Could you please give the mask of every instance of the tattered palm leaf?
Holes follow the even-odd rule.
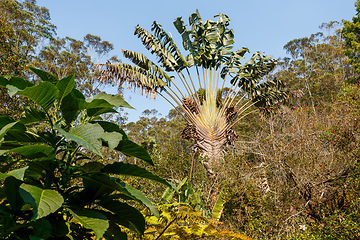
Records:
[[[136,66],[124,63],[109,63],[105,64],[99,64],[98,66],[101,71],[101,76],[100,81],[107,82],[111,81],[114,85],[118,80],[119,87],[126,81],[128,85],[128,88],[134,91],[140,90],[143,94],[144,90],[147,95],[155,97],[157,90],[164,87],[168,84],[165,82],[155,74],[143,68]]]
[[[282,90],[281,90],[284,86],[282,82],[279,80],[274,80],[272,81],[267,81],[256,86],[249,91],[249,94],[256,103],[255,104],[263,114],[268,114],[274,112],[275,112],[275,106],[277,106],[281,103],[287,99],[288,99],[289,95],[286,91]]]
[[[228,61],[224,62],[224,66],[221,71],[221,77],[224,79],[228,73],[236,74],[237,74],[240,68],[241,70],[242,66],[242,65],[240,61],[241,60],[245,59],[244,55],[248,52],[249,52],[248,48],[244,48],[244,47],[234,52],[233,51],[231,55],[228,59]]]
[[[158,39],[164,48],[165,48],[170,52],[172,53],[177,62],[178,67],[175,67],[176,70],[181,70],[187,66],[187,62],[186,62],[177,46],[171,37],[162,29],[162,25],[161,25],[155,21],[154,20],[151,31],[154,31],[154,34]]]
[[[142,28],[138,26],[135,29],[134,35],[137,35],[141,40],[144,46],[149,50],[151,50],[152,55],[153,54],[155,53],[158,58],[159,56],[159,63],[161,63],[163,67],[165,67],[166,71],[173,71],[179,67],[177,61],[170,51],[163,47],[159,39],[158,39],[150,33]]]
[[[240,87],[243,87],[244,91],[248,91],[253,88],[254,88],[261,78],[270,72],[275,68],[276,64],[276,60],[270,58],[270,56],[265,56],[258,52],[256,52],[247,63],[236,72],[236,74],[230,82],[234,85],[236,84]],[[231,77],[231,72],[230,75]]]
[[[124,56],[130,60],[139,67],[150,72],[158,78],[160,79],[164,79],[168,82],[172,81],[171,80],[171,77],[170,77],[159,67],[150,60],[144,55],[143,54],[132,51],[127,50],[123,50],[123,52]]]

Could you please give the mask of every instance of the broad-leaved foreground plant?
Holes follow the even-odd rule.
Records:
[[[222,159],[225,147],[233,143],[238,138],[232,127],[246,115],[246,110],[254,104],[265,109],[284,99],[286,95],[281,89],[282,85],[280,81],[261,81],[265,75],[275,68],[276,61],[260,52],[255,52],[247,62],[241,64],[245,54],[250,51],[244,47],[236,51],[232,51],[234,40],[234,32],[229,27],[229,19],[227,15],[221,14],[217,15],[217,21],[208,20],[204,22],[197,11],[189,17],[189,27],[185,24],[181,17],[174,20],[174,25],[181,36],[184,49],[188,52],[187,57],[183,56],[170,35],[164,31],[160,23],[154,22],[152,28],[153,34],[138,26],[135,29],[135,34],[139,37],[146,48],[156,55],[160,66],[150,60],[143,54],[123,49],[124,56],[132,61],[135,65],[124,63],[108,63],[99,65],[102,72],[102,81],[109,83],[121,85],[126,82],[129,88],[140,89],[150,96],[158,94],[167,100],[175,109],[179,109],[187,123],[187,125],[182,134],[183,138],[194,141],[194,149],[200,152],[205,159],[203,163],[210,176],[214,177],[211,167]],[[226,81],[230,78],[230,88],[225,94]],[[241,101],[245,99],[250,99],[253,101]]]
[[[120,229],[126,227],[140,236],[145,232],[145,219],[137,209],[127,204],[126,200],[134,200],[145,205],[154,216],[160,216],[157,207],[138,190],[121,181],[120,175],[134,176],[153,180],[171,187],[167,181],[136,165],[115,161],[109,163],[103,162],[102,148],[109,148],[140,159],[153,166],[152,160],[144,149],[128,139],[124,131],[116,124],[102,119],[101,114],[116,112],[117,107],[131,108],[119,95],[99,94],[90,99],[86,99],[81,92],[74,88],[75,82],[73,75],[60,79],[50,74],[37,69],[31,69],[41,80],[38,85],[19,77],[0,77],[0,86],[5,87],[11,96],[20,95],[32,100],[38,108],[26,107],[20,119],[16,120],[5,116],[0,116],[0,239],[91,239],[104,237],[108,239],[127,239],[127,234]]]

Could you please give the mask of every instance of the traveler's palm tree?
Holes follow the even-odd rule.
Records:
[[[244,65],[240,62],[249,51],[246,47],[236,51],[232,51],[234,40],[233,30],[228,28],[229,22],[228,16],[221,14],[217,15],[217,22],[209,20],[203,22],[198,11],[189,17],[189,26],[185,25],[181,17],[173,22],[182,39],[184,48],[189,54],[184,58],[171,36],[165,32],[160,24],[154,22],[152,26],[152,34],[137,25],[134,34],[138,36],[146,48],[156,55],[160,66],[150,60],[143,54],[123,49],[124,56],[132,61],[135,65],[124,63],[110,63],[99,65],[102,72],[101,81],[122,84],[126,82],[129,88],[140,89],[150,97],[154,97],[159,94],[175,107],[177,106],[187,122],[187,126],[182,133],[183,138],[195,141],[195,149],[199,151],[205,159],[204,164],[210,175],[212,175],[211,167],[222,158],[225,146],[231,144],[236,140],[237,136],[232,127],[246,114],[246,110],[254,104],[263,107],[267,107],[282,99],[285,95],[279,88],[282,82],[268,81],[259,84],[261,79],[275,67],[276,61],[257,51]],[[222,92],[225,82],[229,77],[231,86],[226,93]],[[177,75],[176,82],[170,74]]]

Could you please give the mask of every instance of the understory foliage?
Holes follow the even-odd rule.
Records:
[[[220,170],[223,187],[228,189],[228,197],[224,212],[224,219],[230,226],[255,239],[359,239],[359,226],[359,144],[360,140],[359,129],[359,83],[346,82],[349,78],[356,79],[357,75],[344,54],[345,45],[339,33],[341,25],[335,22],[321,25],[322,32],[315,34],[310,37],[291,41],[284,47],[294,57],[279,61],[281,68],[273,75],[281,79],[288,90],[303,92],[298,96],[291,96],[285,104],[277,107],[277,111],[262,119],[245,122],[237,128],[238,134],[244,138],[230,151],[225,165]]]
[[[229,200],[226,204],[224,216],[233,227],[254,238],[261,239],[358,239],[360,233],[358,220],[359,216],[358,200],[359,196],[359,141],[360,143],[358,97],[359,91],[358,87],[345,86],[340,93],[337,100],[322,107],[317,108],[315,115],[310,107],[293,109],[284,106],[278,113],[264,121],[262,130],[258,131],[250,138],[251,143],[243,141],[228,159],[229,165],[221,169],[224,186],[228,187]]]
[[[33,68],[31,70],[40,77],[40,82],[35,84],[23,78],[6,76],[0,78],[0,85],[7,89],[10,96],[20,95],[32,101],[36,107],[26,107],[19,121],[7,116],[0,116],[0,239],[99,239],[103,237],[107,239],[127,239],[127,234],[121,230],[121,226],[134,232],[135,237],[143,235],[145,230],[145,219],[137,209],[127,203],[130,199],[146,206],[153,215],[159,217],[158,209],[142,192],[124,182],[121,175],[145,178],[170,186],[167,181],[139,166],[104,158],[103,150],[118,152],[141,159],[147,164],[154,165],[145,149],[131,141],[117,124],[101,119],[103,114],[116,112],[115,107],[130,107],[119,95],[100,94],[88,99],[76,88],[74,74],[58,80],[55,75]]]
[[[220,195],[217,202],[211,212],[210,215],[202,205],[201,192],[193,188],[191,183],[188,178],[185,178],[177,184],[176,188],[168,188],[163,192],[158,204],[157,205],[160,213],[160,217],[155,217],[148,209],[144,209],[142,212],[145,218],[146,226],[146,230],[142,239],[197,239],[201,238],[212,239],[221,239],[225,238],[249,240],[252,239],[235,231],[230,231],[223,228],[223,223],[219,221],[223,208],[223,194]]]

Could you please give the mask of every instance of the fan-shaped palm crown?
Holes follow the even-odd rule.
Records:
[[[159,66],[140,53],[123,50],[124,56],[132,61],[135,65],[124,63],[109,63],[101,65],[103,81],[119,81],[120,86],[126,81],[129,88],[140,89],[153,98],[158,93],[174,106],[178,106],[187,122],[187,125],[182,134],[183,138],[195,140],[195,146],[208,161],[211,166],[222,157],[225,146],[234,142],[237,137],[235,132],[230,128],[241,119],[245,110],[255,102],[260,102],[266,105],[279,98],[282,92],[278,90],[280,82],[268,81],[258,85],[263,76],[272,70],[277,62],[269,57],[257,51],[244,65],[240,62],[249,51],[246,47],[236,51],[232,51],[234,40],[233,30],[229,28],[229,17],[223,14],[216,15],[217,21],[208,20],[203,22],[198,11],[189,17],[189,26],[185,25],[181,17],[177,18],[173,23],[182,38],[184,48],[189,54],[184,58],[171,36],[165,32],[160,24],[154,22],[152,26],[152,34],[137,25],[134,34],[140,38],[145,47],[157,56]],[[240,92],[247,92],[253,101],[248,101],[240,106],[242,98],[238,98]],[[222,91],[226,78],[230,78],[231,88],[224,95]],[[178,85],[171,73],[175,73],[182,86]]]

